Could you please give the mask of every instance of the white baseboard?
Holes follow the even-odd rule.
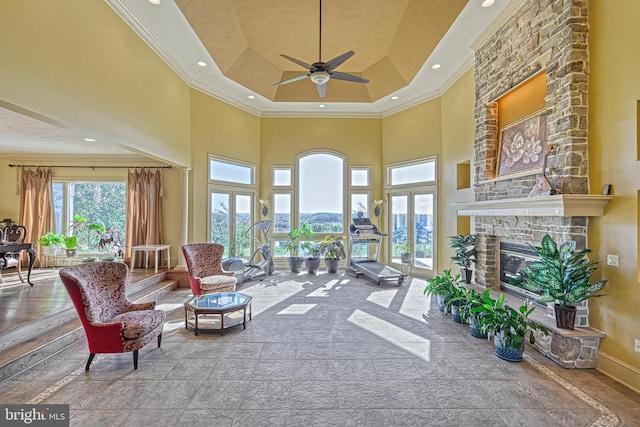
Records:
[[[637,392],[640,393],[640,370],[605,353],[599,350],[598,355],[597,370],[623,384]]]

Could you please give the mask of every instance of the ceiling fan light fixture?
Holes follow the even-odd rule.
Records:
[[[317,72],[313,72],[310,76],[310,79],[317,85],[322,85],[329,81],[330,77],[329,73],[328,73],[324,71],[315,71]]]

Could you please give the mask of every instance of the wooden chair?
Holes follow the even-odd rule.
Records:
[[[0,230],[0,240],[4,243],[24,243],[27,234],[27,230],[25,226],[15,224],[4,227],[4,229]],[[22,255],[23,251],[22,250],[14,253],[7,253],[3,263],[0,259],[0,283],[4,283],[1,272],[6,269],[11,268],[16,268],[20,280],[23,284],[25,281],[22,275],[21,267]]]

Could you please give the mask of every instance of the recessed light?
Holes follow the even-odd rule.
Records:
[[[400,98],[397,96],[392,96],[391,98],[392,100],[396,100]]]
[[[96,140],[97,139],[89,138],[84,138],[85,141],[90,142],[95,142]]]
[[[161,0],[147,0],[152,4],[157,5],[161,4]]]
[[[248,98],[251,99],[255,99],[255,96],[253,95],[248,95]]]
[[[199,61],[198,63],[197,61],[197,65],[198,65],[202,67],[206,67],[207,65],[207,63],[203,61]]]
[[[318,107],[321,108],[325,108],[325,104],[319,104]]]
[[[442,66],[439,64],[434,64],[433,66],[432,64],[432,69],[438,69]]]
[[[484,0],[481,5],[486,8],[492,6],[495,2],[495,0]]]

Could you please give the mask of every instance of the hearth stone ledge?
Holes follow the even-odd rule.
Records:
[[[553,361],[560,366],[567,369],[595,369],[597,365],[599,344],[601,339],[605,338],[606,334],[594,328],[576,326],[574,330],[561,329],[557,327],[553,314],[553,308],[548,308],[537,306],[531,317],[535,322],[544,326],[550,331],[548,337],[540,332],[535,332],[536,342],[533,346],[536,350]],[[505,293],[505,300],[509,306],[516,308],[524,303],[524,299],[515,295]],[[475,284],[469,285],[479,291],[483,291],[485,287]],[[500,291],[492,288],[491,297],[497,298]]]

